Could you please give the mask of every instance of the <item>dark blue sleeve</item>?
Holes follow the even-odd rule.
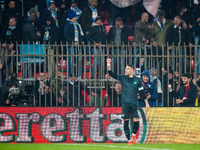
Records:
[[[158,98],[156,85],[153,83],[152,84],[152,90],[151,95],[151,99],[155,99],[154,100]]]
[[[74,33],[71,31],[74,31],[72,27],[71,27],[69,23],[67,23],[64,28],[64,37],[67,42],[71,43],[75,40],[73,40],[74,35],[71,35]]]

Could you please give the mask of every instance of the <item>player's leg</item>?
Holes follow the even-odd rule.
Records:
[[[132,109],[131,117],[133,120],[132,135],[132,139],[134,144],[137,144],[136,138],[136,134],[138,130],[139,126],[139,116],[137,111],[137,107],[134,106]]]
[[[130,115],[129,108],[127,104],[122,104],[122,117],[124,121],[124,131],[128,141],[129,146],[130,145],[132,145],[132,141],[130,140],[130,136],[129,121]]]

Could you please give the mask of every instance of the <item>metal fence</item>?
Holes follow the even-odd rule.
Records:
[[[21,97],[17,99],[14,105],[39,106],[120,106],[120,103],[113,94],[116,94],[114,90],[117,81],[106,76],[107,72],[106,67],[106,60],[109,56],[112,60],[112,71],[118,74],[124,74],[125,66],[132,63],[135,67],[135,75],[139,77],[143,70],[150,70],[155,67],[157,71],[157,77],[159,77],[161,84],[161,88],[158,92],[161,97],[156,102],[156,106],[175,106],[174,99],[169,97],[168,88],[169,83],[173,85],[174,90],[179,87],[179,85],[182,73],[187,72],[191,73],[195,78],[198,76],[200,67],[199,64],[199,54],[200,46],[189,47],[187,46],[174,46],[170,48],[166,46],[154,47],[150,45],[117,45],[109,44],[98,47],[94,45],[79,45],[57,44],[17,44],[14,48],[15,52],[7,47],[1,47],[1,68],[0,75],[1,77],[0,86],[3,92],[5,84],[3,80],[5,78],[7,82],[11,80],[11,76],[13,72],[17,74],[17,78],[21,83],[20,87],[23,92]],[[5,96],[1,101],[6,101]],[[40,79],[45,80],[40,82]]]

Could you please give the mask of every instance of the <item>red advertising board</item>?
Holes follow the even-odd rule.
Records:
[[[123,122],[121,116],[121,107],[60,107],[0,107],[0,142],[3,143],[68,143],[101,143],[122,142],[126,142],[127,140],[123,131]],[[147,128],[146,117],[143,109],[140,109],[140,132],[138,132],[138,142],[143,143],[145,140],[147,132]]]

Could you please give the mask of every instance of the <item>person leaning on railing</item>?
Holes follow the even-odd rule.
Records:
[[[169,91],[173,96],[177,98],[176,100],[176,104],[178,104],[178,106],[185,107],[190,107],[195,106],[196,99],[198,95],[198,91],[197,87],[191,80],[191,75],[189,73],[185,73],[183,74],[181,80],[182,78],[183,85],[181,86],[180,87],[177,92],[173,91],[172,92],[172,87],[169,83],[168,87]]]

